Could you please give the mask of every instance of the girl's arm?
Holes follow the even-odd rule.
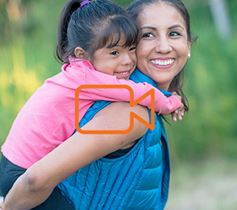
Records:
[[[134,127],[131,132],[125,135],[119,134],[111,134],[104,135],[100,134],[94,135],[76,133],[50,153],[32,166],[21,176],[17,180],[5,198],[3,210],[23,210],[30,209],[45,201],[57,184],[80,168],[112,152],[125,147],[133,142],[140,137],[146,132],[147,128],[137,120]],[[130,112],[133,111],[137,113],[146,120],[148,120],[148,112],[144,107],[138,106],[131,108],[128,103],[119,102],[111,104],[102,110],[89,122],[83,127],[88,130],[103,129],[125,129],[129,127],[129,122]]]
[[[85,76],[86,84],[106,85],[110,84],[115,85],[126,85],[132,88],[134,93],[134,100],[136,100],[153,88],[155,92],[155,111],[161,114],[169,114],[182,107],[183,105],[181,101],[181,97],[177,95],[172,95],[168,97],[164,95],[161,91],[155,88],[151,85],[147,83],[136,83],[131,80],[118,79],[114,76],[109,75],[104,73],[93,70],[88,69],[88,71]],[[123,88],[108,88],[110,89],[102,88],[90,88],[88,89],[81,89],[81,93],[78,98],[85,99],[89,99],[95,101],[99,100],[114,101],[123,101],[130,102],[130,93],[127,89]],[[150,108],[151,104],[151,100],[149,96],[140,101],[139,104]]]

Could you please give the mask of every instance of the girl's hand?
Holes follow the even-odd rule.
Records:
[[[184,116],[185,110],[183,105],[182,107],[181,107],[176,110],[171,114],[172,120],[176,122],[178,120],[176,119],[181,120],[182,120]],[[172,92],[173,95],[176,95],[180,97],[180,101],[182,99],[181,96],[179,96],[176,92]]]
[[[182,107],[178,109],[171,114],[172,118],[172,119],[175,123],[177,120],[182,120],[184,116],[185,111],[184,107]]]

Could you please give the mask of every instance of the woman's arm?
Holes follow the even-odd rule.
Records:
[[[53,151],[29,168],[15,183],[5,199],[3,210],[23,210],[30,209],[38,205],[47,199],[47,198],[57,184],[80,168],[112,152],[127,146],[140,137],[145,133],[147,129],[143,124],[136,120],[133,130],[126,135],[118,134],[108,134],[104,135],[100,134],[84,134],[76,133]],[[99,112],[89,123],[84,126],[84,128],[89,130],[108,129],[127,129],[129,126],[129,120],[130,112],[133,111],[148,121],[148,112],[144,107],[138,106],[131,108],[128,103],[119,102],[111,104]]]

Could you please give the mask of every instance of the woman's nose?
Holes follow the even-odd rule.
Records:
[[[157,41],[156,50],[157,52],[165,54],[170,52],[172,49],[171,45],[168,39],[166,38],[168,37],[162,37]]]

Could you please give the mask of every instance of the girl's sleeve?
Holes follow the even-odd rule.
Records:
[[[138,99],[150,90],[154,88],[155,96],[155,111],[161,114],[167,114],[171,113],[182,106],[182,103],[178,95],[172,95],[168,97],[164,95],[161,91],[155,88],[151,85],[147,83],[136,83],[130,80],[121,79],[117,79],[116,76],[109,75],[104,73],[93,70],[88,70],[85,77],[85,83],[93,85],[126,85],[132,88],[134,95],[134,100]],[[130,102],[130,93],[128,89],[124,88],[85,88],[80,90],[79,99],[87,99],[95,101],[101,100],[112,101],[121,101]],[[151,100],[149,96],[140,101],[139,104],[150,108],[151,104]]]

